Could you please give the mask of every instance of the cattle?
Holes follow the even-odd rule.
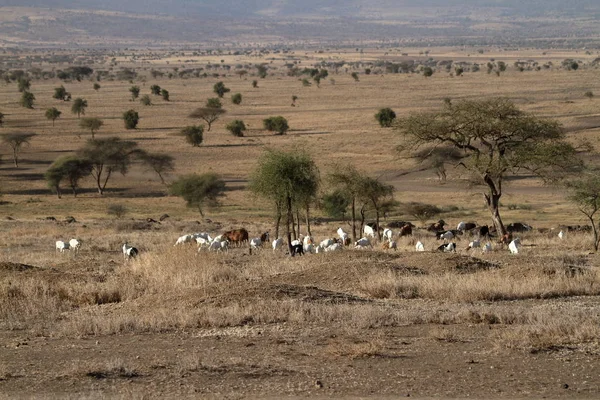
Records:
[[[524,223],[515,222],[517,223],[512,223],[508,225],[507,226],[506,228],[507,232],[512,233],[519,232],[519,233],[531,231],[532,229],[533,228],[529,225]]]
[[[399,237],[410,236],[412,235],[412,227],[410,224],[406,224],[408,225],[405,225],[401,228],[399,233]]]
[[[234,243],[239,246],[246,242],[248,242],[249,238],[249,235],[247,230],[243,228],[240,229],[232,230],[226,232],[222,234],[222,237],[226,238],[230,243]]]
[[[445,221],[441,220],[439,220],[439,221],[435,223],[430,225],[427,229],[429,231],[433,232],[437,232],[444,231],[444,226],[446,225]]]

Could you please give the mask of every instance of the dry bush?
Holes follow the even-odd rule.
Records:
[[[384,354],[385,344],[383,340],[379,338],[369,339],[359,339],[355,338],[346,340],[342,338],[330,342],[325,350],[328,354],[339,357],[346,357],[353,359],[382,356]]]

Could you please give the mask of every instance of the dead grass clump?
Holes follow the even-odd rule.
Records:
[[[454,342],[458,342],[462,340],[456,335],[457,334],[448,328],[436,326],[429,330],[429,336],[434,339],[438,341],[442,341],[451,343]]]
[[[110,361],[104,365],[97,368],[94,368],[85,373],[86,376],[98,379],[123,378],[132,378],[140,376],[138,372],[135,369],[128,366],[120,359],[115,359]]]
[[[552,258],[549,262],[545,264],[542,270],[546,274],[550,276],[564,276],[572,278],[579,275],[584,275],[589,273],[592,271],[587,266],[588,262],[587,257],[579,255],[580,256],[574,255],[563,254]]]
[[[419,297],[419,287],[405,282],[401,275],[393,271],[389,270],[388,271],[384,271],[367,276],[361,284],[360,290],[368,296],[377,299],[385,299],[383,298],[395,299],[399,298],[410,299]]]
[[[563,348],[576,347],[582,344],[592,342],[598,343],[600,336],[600,326],[596,321],[592,321],[578,317],[573,317],[563,316],[563,318],[556,318],[551,320],[541,321],[532,325],[519,326],[509,330],[503,331],[499,336],[499,344],[507,348],[522,350],[528,351],[534,353],[542,351],[551,351]]]
[[[367,340],[362,339],[342,340],[337,340],[329,343],[325,351],[329,354],[339,357],[346,357],[353,359],[373,357],[384,356],[384,341],[378,338]]]
[[[158,229],[154,224],[143,221],[119,221],[115,226],[115,230],[118,232],[146,231]]]

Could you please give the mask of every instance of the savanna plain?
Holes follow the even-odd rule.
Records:
[[[5,115],[0,133],[37,133],[21,152],[18,169],[7,146],[2,149],[0,224],[0,393],[7,397],[94,398],[213,398],[348,397],[598,398],[600,394],[600,264],[588,231],[573,231],[558,239],[559,226],[588,223],[563,190],[523,173],[507,182],[500,210],[505,222],[527,222],[534,230],[520,234],[523,246],[515,256],[493,239],[493,251],[467,250],[469,235],[457,238],[457,253],[434,252],[440,242],[423,227],[441,217],[453,228],[461,221],[491,224],[480,187],[471,187],[462,169],[449,165],[446,181],[395,151],[401,139],[394,128],[381,128],[373,116],[380,108],[391,107],[400,118],[413,112],[437,110],[447,101],[507,97],[525,111],[560,121],[573,144],[586,139],[597,151],[600,134],[600,101],[586,93],[600,93],[596,54],[584,50],[472,48],[419,49],[336,49],[202,53],[143,50],[67,53],[78,62],[114,75],[124,67],[137,73],[130,81],[107,77],[81,80],[31,79],[31,91],[36,97],[33,110],[19,106],[20,93],[15,82],[0,83],[0,111]],[[253,238],[273,229],[273,205],[248,191],[248,179],[266,148],[308,151],[320,169],[322,193],[329,192],[327,174],[346,164],[395,187],[394,199],[401,204],[382,217],[382,224],[409,219],[416,225],[412,236],[397,238],[398,251],[383,250],[377,241],[374,248],[291,257],[270,247],[250,252],[247,245],[231,248],[225,253],[198,251],[196,245],[173,246],[179,235],[204,231],[213,234],[244,227]],[[57,157],[75,152],[90,138],[67,102],[52,98],[58,86],[88,102],[84,117],[98,117],[105,122],[95,135],[136,141],[143,150],[173,155],[176,169],[165,176],[166,184],[184,174],[214,172],[227,182],[220,206],[206,209],[204,217],[168,190],[155,173],[135,162],[126,175],[112,175],[103,196],[97,193],[92,179],[84,178],[77,198],[64,188],[61,199],[49,189],[43,175]],[[214,96],[213,85],[221,80],[231,90],[222,100],[226,112],[213,124],[199,147],[190,146],[177,132],[200,121],[189,118],[190,113]],[[314,206],[311,231],[316,241],[335,236],[338,226],[348,230],[347,221],[332,219]],[[431,77],[418,73],[390,73],[377,62],[438,61]],[[290,63],[300,68],[342,63],[318,84],[307,76],[289,76]],[[437,205],[443,213],[420,223],[400,205],[417,201]],[[37,64],[34,57],[45,52],[22,51],[10,58],[22,68],[65,69],[73,64]],[[169,90],[170,100],[151,95],[151,106],[132,100],[129,88],[134,85],[149,96],[151,84]],[[287,118],[290,128],[284,136],[263,130],[262,119],[277,115]],[[132,108],[141,116],[136,130],[124,130],[121,114]],[[55,252],[56,240],[81,239],[80,251]],[[232,136],[224,126],[234,119],[243,120],[248,128],[243,137]],[[481,64],[480,71],[446,69],[442,60]],[[126,241],[139,249],[139,257],[124,261],[121,246]],[[486,65],[490,60],[506,62],[506,71],[488,73]],[[51,106],[63,112],[54,124],[44,116]],[[579,60],[579,69],[565,68],[564,59]],[[203,68],[198,76],[179,75],[182,70]],[[267,76],[260,78],[254,65],[266,64]],[[117,204],[124,210],[118,217],[106,213]],[[239,106],[230,101],[233,93],[243,94]],[[414,252],[416,241],[424,242],[426,252]]]

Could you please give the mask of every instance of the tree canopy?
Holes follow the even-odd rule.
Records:
[[[198,108],[189,114],[189,118],[193,118],[200,119],[204,120],[207,124],[207,131],[210,131],[212,124],[222,115],[226,113],[226,110],[222,109],[221,101],[217,98],[212,98],[207,100],[207,103],[205,107]]]
[[[95,132],[99,130],[104,124],[102,120],[98,118],[94,117],[90,117],[88,118],[84,118],[80,120],[79,126],[80,128],[90,130],[92,138],[93,140],[95,137]]]
[[[569,200],[578,206],[580,212],[590,221],[594,237],[593,242],[593,247],[597,252],[600,245],[599,228],[596,220],[598,211],[600,211],[600,171],[586,171],[578,178],[567,181],[566,185],[569,192]]]
[[[213,173],[207,173],[200,175],[196,174],[186,175],[179,178],[169,187],[172,194],[181,197],[185,200],[188,207],[193,208],[197,208],[202,217],[204,215],[204,206],[215,207],[219,205],[219,198],[222,197],[225,187],[225,182],[219,178],[217,174]]]
[[[17,168],[19,167],[18,160],[18,156],[23,145],[29,145],[31,140],[37,134],[33,133],[6,133],[1,135],[1,142],[11,148],[13,152],[13,159],[15,167]]]
[[[63,156],[54,161],[54,162],[45,173],[45,178],[48,184],[48,186],[56,192],[59,198],[61,197],[61,192],[60,185],[65,179],[72,190],[75,197],[79,186],[79,181],[92,172],[92,163],[87,159],[74,156]]]
[[[79,119],[81,114],[85,115],[85,109],[87,108],[88,104],[86,100],[81,98],[76,98],[73,103],[72,106],[71,110],[73,114],[77,114],[77,115]]]
[[[458,164],[472,174],[478,184],[484,185],[487,189],[484,197],[491,214],[493,222],[498,232],[507,233],[499,213],[499,200],[503,193],[503,185],[507,176],[516,174],[525,170],[548,179],[576,170],[583,165],[577,156],[577,149],[565,141],[565,135],[558,121],[540,118],[520,110],[513,102],[502,98],[487,100],[465,100],[454,104],[447,102],[442,110],[434,112],[414,113],[398,121],[397,127],[403,142],[397,147],[400,152],[413,154],[425,148],[431,149],[431,155],[439,155],[433,150],[439,146],[449,146],[460,150],[463,154]]]

